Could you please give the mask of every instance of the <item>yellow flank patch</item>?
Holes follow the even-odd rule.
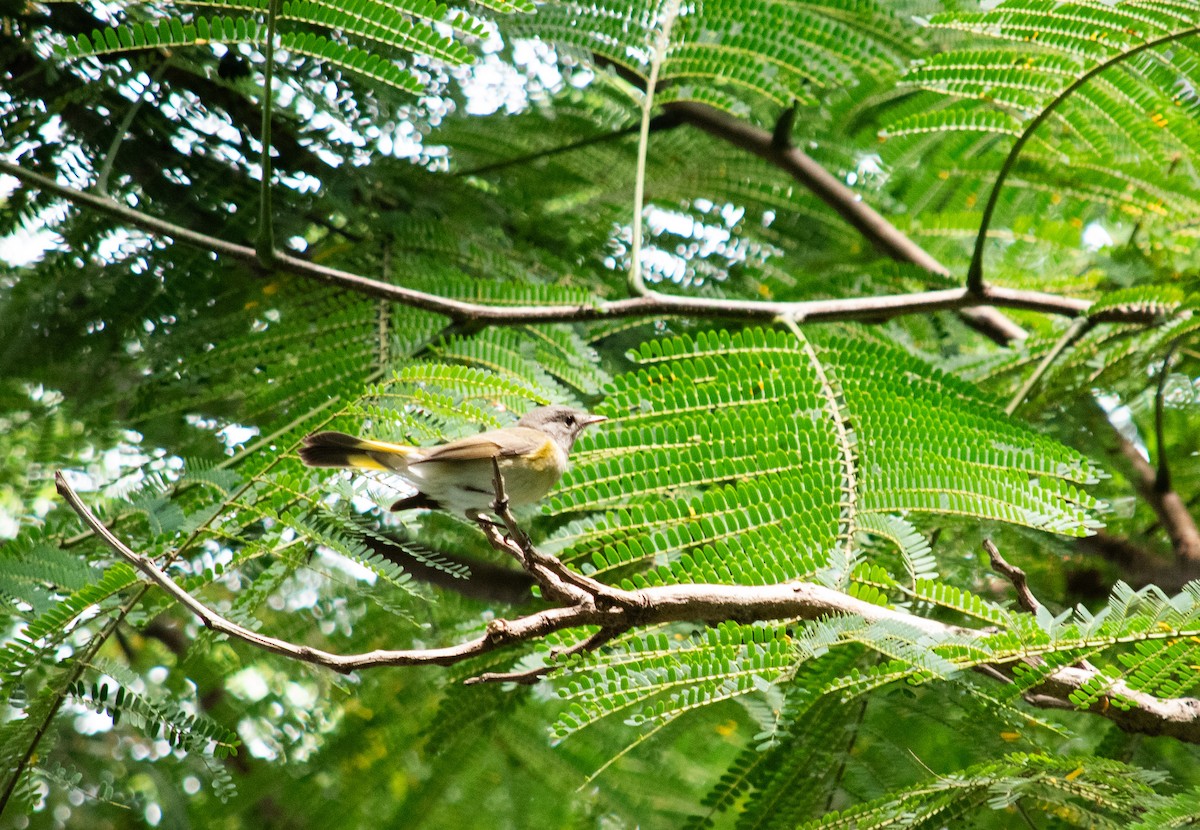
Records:
[[[527,459],[528,465],[532,470],[541,472],[559,468],[559,455],[557,446],[553,440],[546,440],[541,447],[530,455]]]

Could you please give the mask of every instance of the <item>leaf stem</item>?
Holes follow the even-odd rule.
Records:
[[[1012,416],[1040,381],[1050,367],[1065,350],[1093,327],[1096,322],[1091,318],[1082,316],[1075,319],[1049,351],[1030,376],[1009,402],[1005,409],[1007,415]]]
[[[647,296],[652,292],[647,288],[641,266],[641,253],[643,237],[646,166],[654,97],[661,66],[666,56],[671,30],[679,12],[680,0],[667,0],[662,12],[661,27],[656,38],[650,65],[650,70],[643,99],[636,168],[632,224],[631,259],[628,282],[631,293],[635,296]]]
[[[778,319],[795,337],[808,360],[825,401],[825,407],[835,431],[838,450],[842,468],[842,515],[839,521],[839,535],[843,540],[846,558],[847,576],[854,557],[854,538],[857,527],[857,514],[859,481],[855,431],[842,406],[843,396],[837,380],[828,372],[816,351],[795,320],[786,316]]]
[[[271,184],[273,177],[273,163],[271,155],[272,139],[272,122],[274,95],[273,88],[277,18],[280,0],[267,0],[267,35],[264,54],[265,64],[262,100],[261,141],[261,172],[259,218],[259,231],[256,243],[257,258],[262,267],[269,269],[274,266],[276,249],[273,220],[273,204]]]

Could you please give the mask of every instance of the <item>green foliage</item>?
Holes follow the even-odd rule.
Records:
[[[1014,754],[995,762],[985,764],[902,791],[880,800],[799,825],[807,830],[863,826],[912,828],[945,825],[986,808],[1017,812],[1025,800],[1036,802],[1045,809],[1069,813],[1077,826],[1120,826],[1136,817],[1147,805],[1155,802],[1155,776],[1113,761],[1093,758],[1082,764],[1075,760],[1038,755]]]
[[[798,5],[768,2],[714,2],[678,14],[671,22],[671,43],[659,75],[664,88],[658,100],[699,98],[728,105],[751,92],[784,106],[797,99],[808,104],[814,100],[812,88],[852,83],[857,76],[892,71],[909,53],[910,46],[894,35],[894,19],[886,4],[839,0]],[[571,3],[542,7],[534,18],[518,22],[512,31],[522,35],[534,34],[562,48],[602,57],[644,77],[659,26],[672,12],[671,3],[652,4],[647,9],[631,3],[613,2],[591,5]],[[778,38],[779,31],[788,31],[790,38]]]
[[[633,357],[645,368],[615,380],[602,409],[613,418],[613,428],[583,439],[574,470],[552,497],[551,510],[562,513],[593,505],[607,508],[603,517],[572,523],[551,542],[564,560],[591,563],[600,574],[666,558],[648,577],[651,582],[776,582],[808,577],[837,564],[830,554],[859,529],[859,517],[910,513],[959,514],[1081,536],[1094,526],[1095,502],[1076,486],[1095,482],[1099,471],[1084,457],[1016,425],[970,387],[892,349],[837,339],[809,350],[788,332],[750,331],[647,341]],[[868,518],[867,532],[879,524]]]
[[[295,31],[280,29],[280,45],[289,53],[349,71],[374,84],[386,86],[415,95],[425,92],[426,81],[417,73],[396,64],[390,57],[399,51],[430,57],[450,65],[470,64],[475,56],[459,39],[475,40],[487,34],[482,21],[462,10],[452,11],[434,0],[394,3],[377,0],[359,0],[333,5],[302,0],[287,0],[279,4],[276,19],[285,26],[294,25]],[[269,32],[262,20],[267,12],[268,0],[204,0],[183,5],[216,7],[230,13],[244,12],[258,16],[259,20],[244,16],[172,16],[156,22],[135,21],[69,38],[63,46],[63,56],[72,59],[156,48],[246,44],[263,47]],[[505,6],[496,11],[528,10]],[[443,28],[451,30],[453,36],[441,33]]]
[[[155,699],[131,690],[127,685],[100,680],[94,682],[89,686],[78,680],[69,687],[69,695],[78,705],[112,717],[114,726],[123,719],[153,738],[163,738],[174,748],[190,752],[202,752],[218,760],[235,753],[239,742],[236,735],[209,719],[188,713],[173,701],[166,699]],[[104,660],[95,667],[103,673],[119,675],[127,684],[138,683],[137,677],[123,667]]]
[[[1189,1],[1165,6],[1136,0],[1102,8],[1086,3],[1064,3],[1052,7],[1036,2],[1008,2],[984,12],[946,12],[931,18],[933,27],[971,35],[961,46],[913,63],[903,81],[914,89],[943,97],[944,104],[928,98],[887,125],[882,134],[902,148],[933,133],[960,131],[996,135],[1032,135],[1033,140],[1019,158],[1002,210],[1028,214],[1046,205],[1069,212],[1072,202],[1092,217],[1130,220],[1148,228],[1170,225],[1170,217],[1191,210],[1194,194],[1186,183],[1161,175],[1163,169],[1194,168],[1200,140],[1191,112],[1195,107],[1197,6]],[[971,191],[976,187],[974,170],[950,175],[951,186]],[[1010,143],[987,145],[1007,152]]]
[[[992,187],[1007,172],[987,232],[987,281],[1090,302],[1076,326],[1010,308],[1030,337],[997,348],[947,312],[796,327],[675,317],[493,326],[455,320],[186,247],[30,187],[0,192],[0,237],[51,226],[61,241],[0,284],[0,533],[16,539],[0,546],[0,810],[34,826],[335,825],[693,827],[1183,826],[1195,819],[1196,750],[1172,739],[1129,742],[1102,715],[1197,693],[1200,583],[1173,541],[1133,452],[1164,468],[1184,507],[1194,507],[1200,483],[1192,423],[1196,400],[1197,11],[1193,0],[1095,3],[772,2],[439,5],[431,0],[289,0],[278,4],[273,124],[275,235],[290,255],[448,298],[500,307],[591,306],[626,297],[632,210],[644,210],[643,271],[654,290],[716,300],[854,299],[960,286]],[[253,244],[268,4],[258,0],[0,7],[0,144],[5,158],[205,236]],[[330,428],[423,445],[510,424],[533,405],[582,405],[610,419],[578,440],[571,470],[540,507],[519,516],[539,548],[604,582],[623,585],[819,583],[895,616],[641,625],[587,653],[560,655],[598,630],[587,626],[442,669],[394,669],[337,677],[216,636],[123,563],[54,498],[50,472],[63,467],[113,532],[230,620],[304,646],[346,652],[456,645],[546,603],[460,516],[386,510],[406,489],[392,477],[311,471],[295,455],[305,434]],[[947,267],[944,273],[892,260],[779,164],[796,146]],[[769,158],[672,120],[674,102],[706,102],[777,136]],[[1040,611],[1018,611],[978,557],[983,537],[1027,571]],[[641,106],[653,63],[658,66],[644,205],[631,205]],[[1053,672],[1086,663],[1096,670],[1061,713],[1030,707]],[[482,673],[556,668],[535,687],[462,684]],[[1138,560],[1100,561],[1119,541],[1137,548]]]

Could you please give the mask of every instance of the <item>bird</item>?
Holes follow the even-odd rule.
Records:
[[[492,430],[439,445],[420,447],[373,440],[331,431],[313,433],[304,438],[298,455],[307,466],[381,471],[398,475],[419,492],[391,504],[391,511],[425,508],[463,514],[474,521],[492,508],[496,499],[493,460],[499,464],[509,505],[518,507],[536,503],[551,490],[568,468],[570,453],[579,435],[587,427],[604,421],[608,418],[559,404],[535,408],[509,427]]]

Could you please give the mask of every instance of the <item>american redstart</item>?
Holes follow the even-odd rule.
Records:
[[[516,507],[537,502],[555,485],[568,467],[569,452],[584,428],[607,418],[564,406],[556,405],[536,408],[521,418],[515,426],[493,430],[432,447],[415,447],[360,438],[338,432],[318,432],[305,437],[298,454],[308,466],[371,470],[395,473],[419,491],[415,495],[398,500],[390,507],[393,511],[420,508],[439,509],[466,514],[470,519],[491,508],[495,499],[493,458],[498,460],[508,501]]]

